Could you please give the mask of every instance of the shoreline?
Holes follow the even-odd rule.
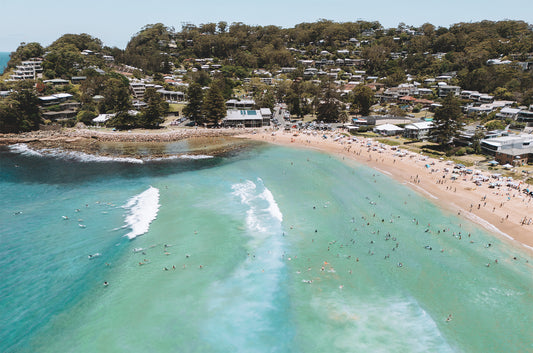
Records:
[[[242,129],[229,129],[183,128],[146,130],[122,131],[112,131],[108,129],[87,129],[65,128],[60,130],[46,131],[41,130],[17,134],[0,134],[0,145],[8,145],[18,143],[43,142],[61,142],[74,143],[85,139],[90,140],[104,142],[173,142],[196,137],[208,137],[235,136],[246,132]]]
[[[356,137],[358,141],[353,141],[337,133],[325,132],[326,138],[322,138],[323,132],[311,133],[263,129],[239,135],[240,137],[284,146],[306,148],[318,150],[361,163],[402,183],[445,209],[479,225],[496,236],[528,252],[533,255],[533,222],[530,221],[533,214],[533,198],[507,186],[490,189],[487,181],[478,186],[474,183],[472,174],[464,174],[454,180],[450,179],[454,166],[447,165],[445,160],[440,160],[407,151],[403,157],[398,152],[406,151],[382,144],[369,138]],[[446,167],[451,172],[443,172]],[[482,175],[489,176],[485,171]]]
[[[286,132],[270,128],[254,129],[215,129],[195,128],[191,129],[175,128],[176,129],[153,130],[115,131],[92,129],[63,129],[59,131],[38,131],[21,134],[8,134],[0,135],[0,145],[9,145],[19,143],[26,143],[63,148],[94,154],[90,147],[93,143],[165,143],[197,138],[233,137],[292,147],[308,148],[328,153],[363,164],[400,182],[429,199],[443,208],[475,223],[492,233],[533,254],[533,222],[530,217],[533,213],[533,198],[507,186],[489,189],[487,181],[479,185],[473,184],[473,174],[460,175],[456,180],[450,180],[451,173],[442,171],[446,168],[453,172],[453,166],[447,164],[447,160],[439,160],[379,143],[370,138],[356,137],[357,141],[340,134],[332,132]],[[485,176],[491,175],[484,171]]]

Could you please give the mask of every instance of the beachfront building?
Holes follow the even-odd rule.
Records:
[[[412,139],[416,139],[420,140],[428,138],[431,130],[435,125],[431,122],[419,122],[415,123],[409,124],[404,127],[404,137]]]
[[[382,124],[384,125],[379,125],[374,128],[373,131],[382,135],[388,136],[401,135],[404,130],[404,129],[392,124]]]
[[[495,159],[501,164],[510,164],[516,166],[526,164],[533,161],[533,135],[515,135],[513,136],[505,136],[481,140],[481,147],[484,153],[495,156]]]
[[[227,111],[227,115],[222,121],[223,127],[241,127],[254,128],[263,126],[263,117],[260,110],[237,110],[231,109]]]

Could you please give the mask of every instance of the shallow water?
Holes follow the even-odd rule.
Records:
[[[2,192],[0,219],[0,262],[2,270],[0,324],[0,351],[11,352],[147,352],[185,351],[190,352],[428,352],[521,352],[533,350],[533,273],[530,256],[467,221],[442,210],[412,190],[371,169],[317,152],[260,145],[230,156],[190,160],[149,161],[142,164],[125,161],[100,161],[33,155],[28,151],[3,151],[0,155],[0,185]],[[136,231],[132,241],[124,236]],[[88,254],[102,254],[89,260]]]

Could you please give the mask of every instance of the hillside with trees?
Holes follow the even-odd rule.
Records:
[[[440,27],[427,23],[417,27],[401,23],[395,28],[384,28],[379,22],[359,21],[342,23],[326,20],[310,23],[300,23],[291,28],[272,26],[252,26],[240,22],[226,23],[185,24],[178,30],[160,23],[147,25],[132,37],[124,50],[104,46],[101,40],[88,34],[65,34],[46,48],[37,43],[22,43],[12,55],[7,69],[0,82],[0,91],[19,92],[0,99],[1,131],[25,131],[37,128],[39,120],[31,110],[13,108],[27,105],[31,99],[21,93],[27,91],[37,97],[58,93],[68,93],[80,104],[76,122],[91,123],[91,118],[100,114],[117,114],[108,124],[124,128],[139,126],[156,127],[169,108],[155,99],[154,93],[149,89],[138,116],[130,116],[133,98],[130,82],[135,79],[145,79],[164,91],[184,91],[189,102],[184,111],[195,121],[217,123],[223,114],[221,102],[234,97],[237,91],[244,92],[260,107],[272,107],[277,103],[285,103],[295,117],[314,114],[325,121],[347,120],[347,108],[353,114],[367,115],[375,101],[376,90],[390,88],[406,82],[422,82],[442,75],[451,77],[448,84],[460,86],[464,90],[477,91],[524,105],[533,104],[533,33],[531,25],[522,21],[485,21]],[[9,81],[9,76],[22,62],[40,57],[42,70],[39,77],[25,81]],[[83,82],[54,85],[50,80],[70,80],[82,76]],[[62,107],[54,105],[41,111],[60,111]],[[355,87],[347,84],[364,74]],[[435,89],[431,97],[440,100]],[[399,107],[393,107],[398,114],[404,114]],[[182,86],[172,85],[177,78]]]

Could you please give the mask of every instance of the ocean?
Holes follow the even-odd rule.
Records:
[[[3,74],[4,70],[8,63],[10,58],[10,52],[0,52],[0,75]]]
[[[315,151],[253,143],[236,151],[214,156],[185,154],[178,158],[150,159],[97,157],[58,150],[36,151],[23,144],[0,148],[0,298],[0,352],[520,352],[533,351],[533,257],[468,221],[440,208],[420,194],[378,172],[360,164]]]

